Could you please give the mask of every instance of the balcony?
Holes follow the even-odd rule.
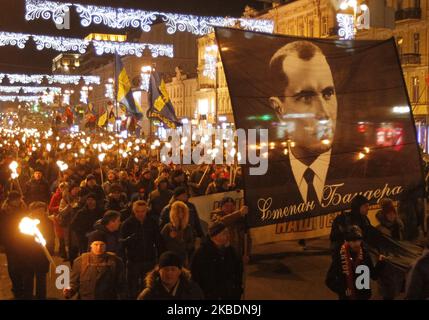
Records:
[[[421,64],[421,56],[420,54],[410,53],[406,53],[408,54],[402,54],[400,57],[402,66],[403,65],[417,65]]]
[[[397,10],[395,13],[395,21],[414,20],[422,19],[421,18],[421,8],[419,7],[416,7],[412,8],[408,8]]]

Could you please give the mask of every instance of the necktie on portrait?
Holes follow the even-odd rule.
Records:
[[[307,202],[309,202],[314,201],[316,205],[319,202],[318,199],[316,191],[313,184],[315,174],[313,170],[311,168],[307,168],[304,174],[304,178],[307,183],[308,187],[307,194]]]

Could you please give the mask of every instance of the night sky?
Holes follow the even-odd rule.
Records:
[[[260,2],[249,0],[157,0],[118,0],[114,1],[100,0],[73,0],[67,2],[99,5],[128,8],[139,8],[145,10],[216,16],[226,16],[239,17],[244,10],[245,5],[249,5],[260,9],[262,6]],[[70,30],[57,30],[52,20],[43,20],[25,21],[25,0],[0,0],[0,31],[20,32],[36,34],[47,35],[82,38],[92,32],[115,33],[123,33],[127,30],[117,30],[100,26],[91,25],[87,28],[81,27],[79,18],[73,7],[71,10],[71,26]],[[59,54],[59,52],[46,49],[40,52],[36,49],[32,39],[27,42],[26,48],[22,50],[11,46],[0,47],[0,72],[15,73],[51,73],[51,68],[52,58]]]

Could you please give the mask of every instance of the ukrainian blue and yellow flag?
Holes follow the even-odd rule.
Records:
[[[156,72],[152,72],[150,80],[149,93],[149,109],[147,113],[147,117],[151,119],[158,119],[170,128],[176,128],[177,126],[181,126],[181,124],[177,118],[175,112],[174,108],[168,94],[164,80],[160,78],[159,74]]]
[[[125,106],[127,111],[134,116],[139,119],[142,117],[143,113],[142,109],[138,102],[136,102],[133,96],[131,89],[131,83],[122,62],[121,58],[116,54],[116,75],[117,79],[116,80],[118,92],[117,93],[117,102]]]

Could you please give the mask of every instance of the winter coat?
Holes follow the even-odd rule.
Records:
[[[326,284],[328,288],[337,294],[340,300],[347,300],[350,298],[346,296],[347,284],[347,278],[343,271],[341,256],[340,252],[340,248],[333,254],[332,262],[326,276],[325,284]],[[370,272],[370,278],[377,281],[379,274],[386,264],[383,262],[378,262],[375,267],[373,263],[370,255],[368,251],[364,245],[363,248],[363,260],[361,264],[367,266]],[[357,300],[370,300],[372,293],[371,289],[363,289],[359,290],[355,288]],[[353,274],[353,283],[355,283],[357,277],[356,270],[352,270]],[[353,253],[350,254],[353,256]]]
[[[146,179],[142,177],[138,182],[135,189],[138,191],[142,188],[145,190],[145,197],[147,198],[151,192],[155,189],[155,185],[153,180],[151,179]]]
[[[49,214],[54,216],[54,227],[56,235],[61,239],[64,238],[64,229],[59,225],[58,218],[57,216],[59,212],[59,208],[62,197],[62,193],[58,188],[55,193],[52,195],[48,208]]]
[[[122,260],[114,254],[110,253],[107,253],[100,256],[93,255],[92,253],[84,253],[74,261],[70,282],[70,285],[73,293],[77,293],[80,300],[109,300],[124,299],[126,295],[126,285],[124,273],[124,266]]]
[[[70,228],[76,235],[79,240],[80,245],[81,244],[85,243],[85,247],[88,242],[87,238],[87,234],[94,230],[94,225],[98,220],[102,218],[103,214],[103,210],[97,209],[91,210],[85,205],[82,209],[78,210],[76,214],[71,222]]]
[[[105,205],[104,208],[105,211],[109,210],[120,211],[126,208],[127,204],[126,198],[125,194],[118,200],[117,200],[109,196]]]
[[[333,222],[330,235],[331,247],[334,251],[335,250],[344,243],[344,236],[346,231],[349,226],[355,225],[359,226],[363,233],[363,237],[365,241],[369,229],[371,229],[371,224],[368,218],[362,215],[358,212],[353,211],[351,212],[344,212],[335,218]]]
[[[230,241],[231,245],[236,251],[240,255],[244,255],[244,241],[248,241],[245,238],[245,225],[244,221],[245,218],[241,215],[240,211],[236,211],[229,214],[227,214],[221,210],[221,207],[211,212],[210,217],[212,222],[218,222],[216,221],[222,222],[227,226],[230,234]]]
[[[151,214],[148,214],[142,224],[134,215],[132,215],[122,223],[120,231],[120,237],[124,247],[125,255],[127,261],[136,262],[155,262],[162,250],[161,245],[161,240],[157,222]]]
[[[207,239],[195,253],[191,263],[191,273],[194,281],[199,285],[203,292],[206,299],[211,300],[236,300],[240,299],[242,292],[242,277],[243,271],[242,260],[236,253],[234,249],[230,246],[220,249],[209,239]]]
[[[149,203],[151,207],[152,212],[159,217],[161,213],[163,208],[168,205],[171,198],[173,194],[173,192],[169,190],[166,190],[160,191],[159,188],[156,190],[151,192],[149,198]]]
[[[201,225],[200,219],[196,208],[194,204],[190,202],[186,202],[186,204],[189,210],[189,223],[192,227],[196,237],[202,238],[204,235]],[[165,225],[170,222],[170,214],[171,204],[174,202],[173,199],[169,202],[171,203],[165,207],[164,208],[161,213],[160,218],[160,229],[162,230]]]
[[[50,189],[47,181],[43,179],[39,180],[37,180],[31,179],[26,185],[26,187],[24,193],[24,197],[25,201],[28,205],[33,202],[38,201],[44,202],[44,203],[48,204],[50,199]]]
[[[117,254],[118,256],[122,256],[122,249],[119,240],[119,232],[111,232],[102,224],[101,220],[98,220],[94,225],[94,231],[90,232],[87,236],[88,236],[88,247],[90,247],[91,243],[92,243],[94,238],[99,238],[100,236],[105,240],[106,246],[106,251],[109,252]]]
[[[195,237],[193,229],[188,223],[184,230],[177,230],[171,223],[167,223],[161,231],[161,234],[165,248],[168,251],[174,252],[181,257],[182,261],[187,265],[189,263],[190,257],[193,252],[195,248]]]
[[[381,211],[382,210],[378,211],[376,215],[376,219],[378,220],[379,224],[376,228],[378,230],[384,235],[397,241],[400,241],[404,239],[403,233],[404,231],[404,225],[400,219],[398,217],[393,223],[386,220]]]
[[[9,266],[17,271],[45,273],[49,271],[49,263],[40,244],[36,243],[34,236],[27,235],[19,232],[19,225],[22,219],[28,215],[23,204],[18,208],[10,206],[7,202],[2,206],[2,210],[0,213],[0,225],[2,229],[0,233],[0,243],[4,246]],[[47,240],[52,238],[52,234],[49,233],[47,221],[42,219],[39,229]]]
[[[145,281],[147,287],[142,291],[138,297],[138,300],[203,300],[204,298],[202,291],[199,286],[195,282],[191,280],[191,274],[187,269],[182,269],[181,275],[179,279],[179,283],[174,296],[169,292],[165,288],[161,282],[159,272],[158,270],[154,270],[147,274]]]
[[[103,207],[105,200],[105,196],[104,191],[101,186],[97,185],[95,185],[95,186],[91,188],[87,186],[86,186],[81,189],[80,196],[83,198],[91,193],[94,193],[96,197],[97,206]]]
[[[417,260],[410,271],[407,278],[406,293],[406,299],[411,300],[429,300],[429,249],[426,249],[423,253],[422,257]]]

